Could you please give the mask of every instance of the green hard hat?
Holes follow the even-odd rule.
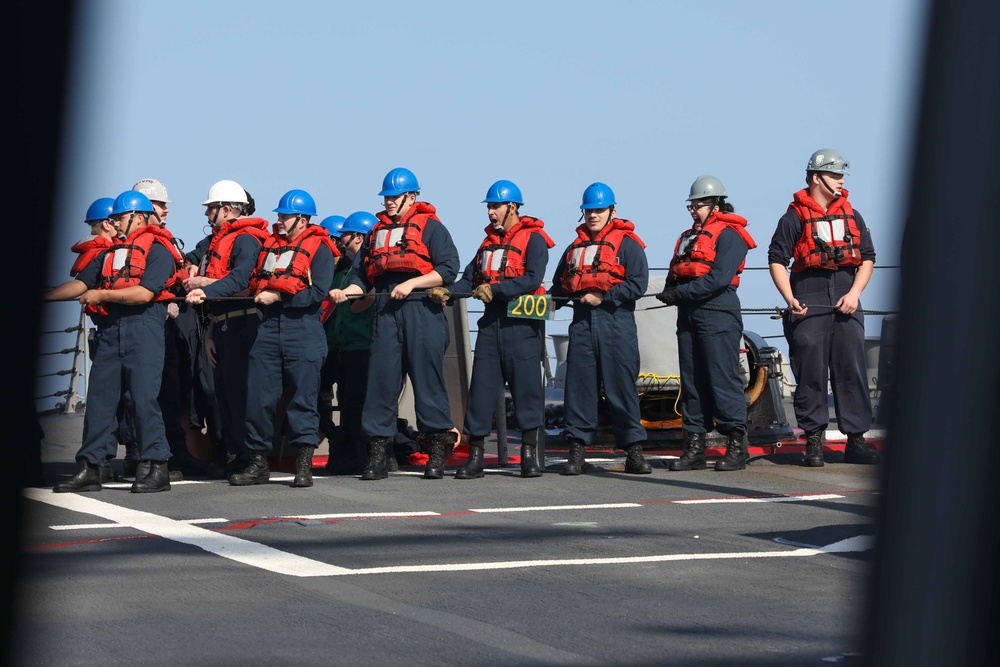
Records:
[[[849,164],[836,149],[826,149],[821,149],[813,153],[809,160],[806,170],[808,172],[813,171],[826,172],[845,175],[848,175]]]
[[[690,201],[712,197],[728,197],[724,185],[718,178],[708,175],[700,176],[691,184],[689,196],[686,201]]]

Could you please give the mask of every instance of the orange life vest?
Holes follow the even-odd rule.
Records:
[[[261,250],[256,268],[250,282],[251,291],[258,293],[268,289],[293,295],[312,284],[311,273],[311,263],[321,245],[326,245],[336,258],[340,256],[340,252],[324,227],[317,225],[308,225],[291,243],[285,236],[278,234],[276,224],[274,232],[265,242]]]
[[[172,234],[164,228],[154,224],[149,224],[132,232],[125,240],[113,245],[111,250],[105,255],[101,275],[101,289],[121,289],[139,284],[145,270],[148,254],[153,244],[158,243],[169,251],[175,265],[175,272],[167,282],[166,288],[154,297],[154,301],[165,301],[174,298],[174,294],[168,290],[178,279],[177,267],[181,265],[183,259],[174,242]]]
[[[225,222],[215,231],[199,267],[199,275],[218,280],[225,277],[231,270],[231,254],[236,241],[242,234],[250,234],[262,244],[269,238],[268,223],[264,218],[241,218]]]
[[[787,210],[794,210],[803,224],[802,234],[794,247],[792,271],[797,272],[812,269],[838,270],[843,267],[856,267],[862,264],[860,249],[861,236],[852,207],[847,199],[848,191],[843,189],[840,196],[835,198],[826,212],[804,189],[795,193]]]
[[[392,220],[384,211],[377,214],[378,222],[369,233],[369,247],[365,269],[368,281],[373,283],[377,277],[385,273],[396,272],[414,272],[422,275],[434,270],[434,265],[430,253],[423,241],[423,234],[427,221],[431,219],[437,220],[435,207],[429,203],[416,201],[398,222]]]
[[[571,294],[594,290],[607,291],[614,285],[623,282],[625,278],[625,268],[618,263],[618,252],[623,238],[628,236],[645,249],[645,244],[634,232],[634,224],[629,220],[614,218],[598,234],[596,238],[591,238],[590,232],[586,225],[580,225],[576,230],[578,236],[566,251],[564,258],[566,269],[561,281],[562,289]]]
[[[73,264],[70,271],[70,276],[75,277],[104,250],[111,247],[116,241],[103,236],[89,236],[70,247],[72,251],[78,253],[78,257]]]
[[[525,272],[525,254],[532,234],[540,234],[549,249],[555,244],[543,229],[543,220],[522,215],[518,223],[505,233],[488,225],[485,230],[487,235],[478,249],[474,264],[473,285],[498,283],[505,279],[523,276]],[[534,294],[545,294],[545,287],[540,285]]]
[[[713,212],[709,218],[703,223],[683,232],[675,245],[674,255],[670,264],[668,280],[678,277],[687,277],[696,278],[708,274],[716,258],[716,245],[720,234],[728,227],[738,233],[749,249],[756,248],[756,243],[746,230],[747,220],[734,213]],[[734,288],[740,285],[740,277],[745,265],[745,257],[730,283]]]

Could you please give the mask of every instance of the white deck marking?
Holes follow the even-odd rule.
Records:
[[[821,500],[841,499],[846,496],[834,494],[816,494],[818,495],[798,496],[788,496],[757,498],[728,498],[706,499],[682,500],[672,501],[673,504],[706,504],[729,503],[762,503],[785,502],[801,502]]]
[[[289,576],[308,577],[350,574],[350,570],[280,551],[264,545],[222,533],[216,532],[150,513],[128,509],[77,494],[56,494],[49,490],[25,489],[25,495],[31,499],[68,510],[90,514],[149,533],[200,548],[210,553],[254,567]]]
[[[612,509],[619,508],[640,507],[644,504],[636,503],[607,503],[605,504],[573,505],[551,506],[522,507],[502,508],[487,508],[471,509],[467,511],[478,513],[500,513],[513,512],[546,511],[573,510],[582,509]]]
[[[54,525],[49,526],[50,530],[60,531],[90,529],[125,528],[129,528],[130,526],[118,523],[100,523],[98,524],[76,524]],[[230,520],[225,518],[202,518],[198,519],[178,520],[182,523],[195,525],[200,524],[223,523],[230,523]]]
[[[418,511],[414,512],[391,512],[357,513],[326,514],[304,515],[288,515],[280,518],[289,519],[304,519],[315,520],[330,519],[353,518],[405,517],[440,516],[440,513],[429,511]]]

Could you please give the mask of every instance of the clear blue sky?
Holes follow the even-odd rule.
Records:
[[[705,173],[720,177],[760,246],[748,256],[748,266],[763,266],[774,225],[803,181],[806,160],[816,148],[835,147],[851,162],[850,197],[871,227],[880,265],[898,265],[926,8],[924,0],[621,1],[464,3],[452,2],[320,2],[103,0],[83,3],[72,61],[66,148],[56,195],[57,221],[48,283],[62,282],[72,261],[69,246],[88,232],[82,216],[95,197],[116,195],[144,177],[160,178],[174,201],[166,225],[191,248],[207,231],[201,203],[215,180],[236,179],[257,199],[258,213],[268,217],[283,192],[302,187],[315,196],[321,216],[380,209],[380,179],[393,167],[406,166],[420,178],[423,199],[434,204],[454,237],[464,266],[478,246],[487,217],[481,201],[489,184],[503,177],[517,182],[525,196],[524,212],[543,219],[559,250],[571,241],[583,188],[599,179],[615,189],[619,214],[635,222],[653,267],[666,266],[675,238],[691,223],[683,202],[693,179]],[[765,271],[747,273],[739,293],[745,307],[783,306]],[[862,302],[870,309],[893,309],[896,270],[878,271]],[[747,317],[746,328],[766,336],[781,332],[767,317]],[[68,303],[49,308],[59,326],[78,311]],[[869,335],[878,335],[878,319],[869,318]]]

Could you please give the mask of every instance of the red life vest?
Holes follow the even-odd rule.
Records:
[[[645,244],[634,232],[634,225],[631,221],[616,218],[610,221],[593,240],[586,225],[581,225],[576,229],[578,236],[566,251],[564,258],[566,270],[561,280],[561,285],[566,292],[572,294],[594,290],[607,291],[614,285],[623,282],[625,278],[625,268],[618,263],[618,252],[623,238],[628,236],[645,249]]]
[[[70,271],[70,276],[75,277],[104,250],[111,247],[115,241],[109,238],[102,236],[90,236],[72,245],[71,250],[79,254]]]
[[[264,218],[240,218],[223,223],[215,232],[199,268],[199,275],[218,280],[225,277],[231,270],[231,254],[236,241],[242,234],[250,234],[262,244],[269,238],[268,223]]]
[[[862,264],[860,250],[861,236],[851,204],[847,201],[848,191],[843,189],[840,196],[835,198],[826,211],[804,189],[795,193],[788,210],[794,210],[803,224],[802,234],[795,246],[791,271],[797,272],[815,268],[820,269],[837,270],[843,267],[856,267]]]
[[[174,242],[172,234],[166,229],[155,224],[148,224],[130,233],[124,241],[114,244],[111,251],[106,254],[102,268],[101,289],[120,289],[138,285],[145,270],[148,254],[153,244],[158,243],[169,251],[175,263],[175,269],[181,265],[183,259]],[[176,272],[167,282],[165,289],[154,297],[154,301],[171,300],[175,295],[168,290],[179,279]]]
[[[377,214],[378,222],[369,233],[369,247],[365,269],[368,281],[373,283],[378,276],[392,272],[414,272],[423,275],[434,269],[434,264],[422,237],[427,221],[431,219],[437,220],[435,207],[429,203],[416,201],[398,222],[392,220],[384,211]]]
[[[251,290],[256,294],[266,290],[272,290],[293,295],[312,284],[311,273],[311,263],[321,245],[326,245],[337,259],[341,253],[330,237],[328,231],[320,225],[309,225],[291,242],[284,236],[277,233],[277,224],[275,231],[265,242],[261,250],[256,268],[250,283]]]
[[[670,264],[668,280],[678,277],[687,277],[696,278],[708,274],[716,258],[716,245],[720,234],[728,227],[738,233],[749,249],[756,248],[756,243],[746,230],[747,220],[734,213],[713,212],[709,218],[703,223],[683,232],[675,245],[674,255]],[[730,283],[734,288],[740,285],[740,275],[745,265],[745,257]]]
[[[544,224],[542,220],[522,215],[518,223],[504,233],[490,225],[485,229],[487,235],[478,249],[474,264],[474,286],[498,283],[505,279],[523,276],[525,272],[525,254],[532,234],[540,234],[549,249],[555,244],[543,229]],[[541,284],[534,294],[545,294],[545,288]]]

